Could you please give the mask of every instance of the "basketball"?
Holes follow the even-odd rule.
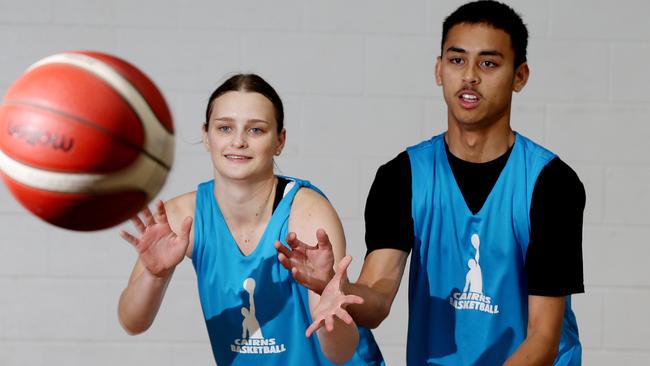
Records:
[[[174,132],[171,114],[162,94],[150,79],[134,66],[117,57],[97,52],[75,51],[49,56],[35,63],[10,86],[0,105],[0,175],[11,193],[25,208],[45,221],[63,228],[81,231],[99,230],[114,226],[133,216],[153,199],[161,189],[172,165],[174,153]]]

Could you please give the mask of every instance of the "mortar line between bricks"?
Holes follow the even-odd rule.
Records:
[[[623,285],[619,284],[607,285],[601,285],[585,284],[585,293],[575,294],[572,296],[580,296],[589,295],[589,290],[603,290],[609,293],[619,292],[640,291],[650,291],[650,285]]]
[[[650,348],[646,349],[640,348],[631,348],[609,347],[583,347],[584,350],[595,351],[616,352],[623,352],[627,353],[632,352],[636,352],[646,354],[650,354]]]
[[[91,276],[77,275],[73,276],[55,275],[42,275],[24,274],[26,275],[18,274],[0,274],[0,280],[25,280],[37,282],[40,281],[56,281],[65,280],[78,281],[101,282],[107,281],[116,282],[123,282],[127,280],[128,275],[122,276],[118,275],[101,277],[102,276]],[[191,279],[175,278],[174,283],[192,284],[196,282],[196,279]]]
[[[209,341],[175,340],[163,340],[159,341],[153,340],[139,341],[108,341],[101,339],[73,339],[75,338],[54,340],[48,339],[38,339],[0,338],[0,343],[5,346],[7,343],[22,344],[60,345],[78,345],[79,343],[86,344],[96,344],[110,346],[137,346],[148,345],[167,346],[190,345],[209,345]]]

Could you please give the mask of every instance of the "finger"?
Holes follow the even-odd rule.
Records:
[[[278,259],[281,264],[285,269],[290,270],[293,268],[293,267],[290,260],[282,253],[279,253],[278,255]]]
[[[307,329],[304,336],[309,337],[315,332],[315,331],[322,327],[323,323],[323,320],[321,319],[317,321],[314,321]]]
[[[145,222],[147,226],[151,226],[156,224],[156,222],[149,208],[147,207],[146,207],[142,210],[142,214],[145,220]]]
[[[352,260],[352,257],[348,255],[344,256],[339,262],[337,266],[337,274],[340,273],[345,273]]]
[[[348,312],[343,309],[339,308],[335,311],[336,316],[344,322],[349,325],[353,323],[353,319],[349,314]]]
[[[318,229],[316,233],[317,241],[317,247],[324,249],[331,249],[331,243],[327,234],[325,230],[321,228],[319,229]]]
[[[139,233],[144,233],[144,232],[146,229],[146,227],[142,221],[139,216],[134,216],[131,220],[136,229]]]
[[[155,218],[158,223],[168,223],[167,215],[165,206],[162,200],[158,200],[156,203],[156,209],[157,213]]]
[[[291,250],[288,248],[281,242],[277,240],[276,240],[274,244],[276,251],[283,254],[288,258],[291,256]]]
[[[325,319],[325,325],[326,329],[328,332],[332,332],[334,328],[334,320],[332,316],[327,316]]]
[[[342,303],[345,304],[362,304],[364,303],[364,299],[359,296],[355,295],[344,295]]]
[[[290,269],[295,266],[301,265],[304,261],[304,254],[297,252],[299,251],[291,250],[283,245],[279,240],[274,243],[275,248],[278,253],[278,258],[280,262],[286,269]]]
[[[295,281],[308,288],[310,288],[308,281],[309,278],[300,271],[296,267],[292,267],[291,270],[292,277],[293,277]]]
[[[126,231],[122,230],[119,234],[121,238],[125,239],[124,240],[137,247],[138,241],[138,239],[134,236]]]
[[[337,269],[333,278],[332,277],[332,281],[339,284],[339,288],[343,284],[344,278],[347,278],[347,269],[350,263],[351,263],[352,257],[348,255],[348,256],[343,257],[339,262],[337,266]]]
[[[304,260],[302,261],[299,259],[303,257],[298,257],[294,255],[293,256],[293,252],[288,256],[283,253],[278,253],[278,259],[285,269],[286,268],[287,270],[291,270],[295,268],[302,268],[301,264],[302,264]]]
[[[287,243],[291,248],[293,250],[299,250],[307,246],[305,243],[298,239],[297,235],[293,232],[290,232],[287,236]]]

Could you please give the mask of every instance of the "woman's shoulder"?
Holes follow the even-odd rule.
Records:
[[[345,239],[343,235],[343,229],[338,214],[330,202],[323,194],[308,187],[301,187],[296,194],[291,208],[291,212],[289,220],[289,231],[295,232],[301,240],[307,243],[315,243],[318,239],[316,234],[319,229],[323,229],[328,235],[336,253],[342,257],[345,245]]]
[[[188,216],[193,217],[195,209],[196,191],[185,193],[175,197],[165,202],[165,208],[169,219],[172,220],[176,219],[181,220]]]
[[[318,222],[322,220],[338,218],[335,210],[327,198],[323,194],[308,187],[301,187],[297,192],[291,206],[291,217],[293,222],[298,223],[295,221],[306,222],[311,221]]]
[[[299,188],[296,194],[292,204],[292,212],[296,209],[305,210],[312,209],[316,209],[320,208],[324,206],[331,207],[329,201],[319,192],[309,187],[304,186]]]

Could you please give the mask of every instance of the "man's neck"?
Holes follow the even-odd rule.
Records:
[[[451,153],[458,158],[465,161],[477,163],[482,163],[494,160],[505,153],[514,143],[515,137],[509,125],[501,126],[492,126],[494,128],[470,130],[459,127],[458,125],[450,124],[447,132],[445,138]]]

